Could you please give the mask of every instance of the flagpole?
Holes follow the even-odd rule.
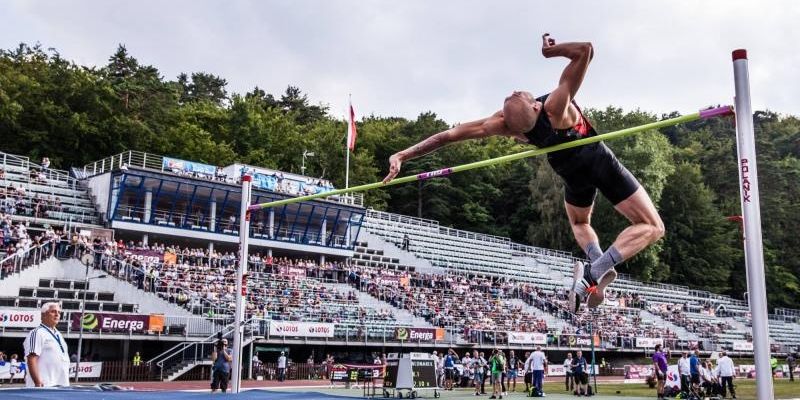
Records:
[[[346,169],[345,184],[345,188],[349,188],[349,172],[350,150],[350,139],[351,141],[350,135],[352,134],[350,126],[351,122],[350,119],[350,109],[352,106],[352,96],[353,95],[349,94],[349,99],[347,111],[345,119],[348,127],[347,131],[346,142]]]

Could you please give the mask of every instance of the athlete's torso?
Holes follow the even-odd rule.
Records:
[[[524,134],[530,143],[540,148],[545,148],[591,136],[596,136],[597,133],[585,117],[580,109],[573,100],[572,104],[578,112],[578,120],[573,127],[566,129],[558,129],[554,128],[547,114],[546,109],[541,111],[534,127],[529,131]],[[574,148],[548,153],[548,161],[554,166],[558,165],[564,162],[577,152],[579,148]],[[544,104],[550,94],[549,93],[535,99]]]

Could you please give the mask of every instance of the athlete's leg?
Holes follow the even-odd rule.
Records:
[[[594,204],[592,204],[587,207],[579,207],[566,202],[565,203],[566,212],[574,236],[581,249],[585,250],[591,243],[598,243],[598,238],[596,233],[591,226],[591,216]]]
[[[627,260],[651,244],[664,237],[665,227],[657,211],[645,189],[640,186],[633,194],[626,199],[620,202],[615,206],[616,210],[626,217],[632,224],[620,233],[616,239],[613,245],[622,256],[623,260]]]

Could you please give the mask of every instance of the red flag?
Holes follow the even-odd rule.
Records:
[[[348,127],[347,142],[347,146],[350,151],[353,151],[354,149],[357,136],[357,131],[355,119],[355,114],[354,109],[351,102],[349,106]]]

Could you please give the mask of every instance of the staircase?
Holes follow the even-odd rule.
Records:
[[[390,304],[374,297],[364,292],[359,291],[347,284],[338,284],[326,283],[325,285],[331,289],[346,293],[354,290],[358,297],[358,302],[360,306],[370,309],[388,309],[392,311],[399,326],[420,327],[434,327],[423,318],[415,316],[407,310],[397,308]]]
[[[560,332],[565,326],[571,332],[575,332],[575,328],[567,322],[526,303],[520,299],[509,299],[508,301],[510,305],[521,308],[525,313],[544,319],[546,321],[548,329],[555,329]]]
[[[173,381],[194,368],[203,365],[211,365],[210,356],[215,345],[218,339],[218,334],[214,334],[196,342],[184,342],[176,345],[152,359],[148,361],[148,365],[155,366],[160,369],[160,378],[164,381]],[[257,338],[252,332],[248,332],[247,327],[251,326],[253,318],[243,322],[244,332],[242,344],[242,348],[248,345]],[[234,324],[229,324],[220,332],[223,337],[233,336],[234,331]]]
[[[440,270],[434,268],[430,261],[423,258],[418,257],[412,252],[403,250],[396,244],[388,241],[380,236],[370,233],[366,229],[362,229],[359,233],[358,241],[354,249],[355,253],[353,259],[355,265],[375,266],[368,263],[373,262],[387,264],[379,260],[387,258],[395,264],[414,267],[415,271],[426,273],[434,272]]]
[[[687,340],[700,340],[700,337],[696,333],[692,333],[686,330],[686,329],[664,319],[645,310],[640,310],[640,316],[643,322],[645,321],[649,321],[658,326],[666,328],[676,333],[677,337]]]

